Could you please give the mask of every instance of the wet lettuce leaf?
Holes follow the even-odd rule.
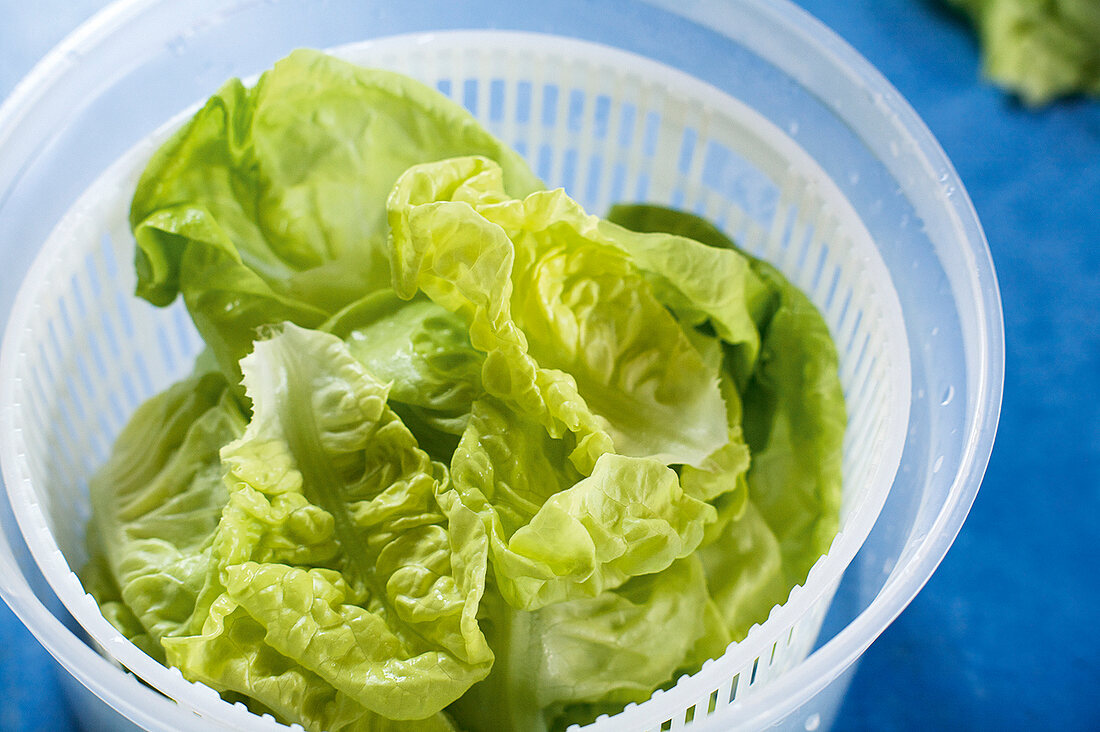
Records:
[[[539,425],[523,419],[497,400],[487,398],[475,404],[473,416],[452,461],[452,487],[457,499],[480,517],[491,538],[491,556],[497,590],[516,609],[533,610],[572,599],[590,597],[619,586],[632,577],[658,572],[695,550],[702,539],[705,526],[715,520],[714,507],[683,492],[675,472],[657,460],[606,453],[598,459],[590,475],[582,476],[567,463],[565,440],[551,438]]]
[[[710,223],[692,214],[657,206],[619,204],[609,212],[609,220],[642,231],[684,232],[719,250],[728,250],[746,258],[771,295],[768,304],[756,311],[755,319],[761,335],[761,351],[742,394],[742,430],[751,454],[751,466],[746,475],[750,499],[777,540],[782,557],[782,572],[787,589],[803,582],[811,566],[827,551],[838,528],[842,481],[842,452],[847,413],[838,374],[838,356],[826,323],[810,299],[768,263],[741,252],[731,240]],[[732,565],[719,567],[724,574],[735,569]]]
[[[727,441],[727,422],[717,376],[611,232],[560,190],[535,192],[521,199],[510,197],[503,186],[503,169],[490,159],[471,157],[413,166],[398,181],[389,200],[394,290],[408,299],[420,292],[467,321],[472,345],[486,354],[481,380],[487,392],[544,425],[553,437],[571,432],[578,442],[570,458],[581,473],[591,473],[597,458],[608,451],[635,457],[649,457],[671,464],[698,464]]]
[[[692,556],[677,561],[661,572],[639,576],[615,589],[593,597],[557,603],[533,612],[520,611],[488,595],[483,607],[483,621],[491,646],[501,649],[490,678],[476,685],[449,710],[457,722],[468,730],[545,730],[593,720],[598,714],[618,711],[627,703],[645,701],[657,688],[669,685],[679,671],[695,670],[703,661],[723,653],[729,640],[721,626],[712,624],[707,585],[699,558]]]
[[[368,373],[336,336],[287,324],[241,362],[245,386],[254,408],[246,427],[220,373],[184,382],[144,405],[93,487],[100,540],[126,602],[148,635],[159,642],[167,663],[221,691],[242,693],[282,717],[316,729],[448,729],[450,722],[438,712],[487,674],[494,658],[475,619],[485,581],[487,540],[478,518],[458,503],[444,511],[434,496],[448,471],[418,448],[414,437],[386,405],[387,387]],[[166,458],[139,464],[126,451],[149,445],[135,435],[170,409],[172,417],[152,453]],[[212,420],[220,424],[227,409],[235,432],[204,441]],[[181,460],[198,464],[197,470],[175,469]],[[416,720],[403,727],[380,720]]]
[[[249,88],[237,79],[226,83],[181,130],[156,152],[139,182],[129,217],[136,239],[137,294],[156,305],[166,305],[182,294],[197,329],[232,383],[239,378],[238,361],[250,352],[259,326],[287,321],[314,329],[346,305],[390,284],[385,248],[387,233],[385,201],[395,181],[412,164],[477,153],[499,161],[508,190],[520,196],[542,187],[523,160],[481,127],[468,112],[440,94],[401,74],[357,66],[314,51],[298,50],[277,64]]]
[[[437,460],[448,463],[469,420],[472,403],[485,393],[481,383],[481,371],[485,357],[471,345],[465,321],[426,298],[403,301],[390,289],[367,296],[338,313],[321,328],[344,339],[352,355],[380,380],[390,383],[389,404],[417,435],[420,446]]]

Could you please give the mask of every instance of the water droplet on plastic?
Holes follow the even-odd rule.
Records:
[[[955,394],[955,390],[953,385],[949,385],[944,392],[941,398],[940,406],[946,406],[950,404],[953,399]]]
[[[166,44],[169,51],[175,55],[182,55],[186,50],[187,43],[185,39],[179,36],[177,36],[169,40]]]
[[[939,331],[939,327],[934,325],[930,331],[930,335],[934,337],[938,335]]]
[[[932,470],[933,473],[938,473],[942,467],[944,460],[944,456],[940,454],[933,463]]]
[[[791,136],[797,135],[800,127],[798,122],[792,120],[788,126],[788,131]]]
[[[818,713],[814,713],[807,718],[804,724],[804,727],[807,732],[813,732],[818,729],[821,723],[821,718]]]
[[[857,185],[860,180],[860,175],[858,171],[851,171],[848,176],[849,183],[852,185]]]

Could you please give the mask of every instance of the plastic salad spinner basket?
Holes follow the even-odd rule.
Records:
[[[449,5],[330,2],[316,4],[122,2],[98,15],[45,60],[0,111],[0,247],[18,264],[2,292],[17,291],[0,359],[0,446],[6,491],[1,562],[4,598],[66,670],[74,700],[86,719],[119,721],[118,714],[147,729],[282,728],[148,658],[108,624],[73,572],[86,561],[87,481],[134,407],[188,371],[201,343],[180,303],[160,311],[133,297],[132,249],[126,213],[136,180],[154,147],[181,119],[180,110],[205,98],[225,77],[251,77],[296,46],[323,47],[356,62],[409,73],[467,106],[490,131],[521,152],[550,186],[562,185],[592,213],[623,199],[663,203],[704,214],[751,252],[775,264],[819,306],[837,344],[849,417],[843,456],[844,487],[840,533],[801,587],[727,653],[653,698],[591,724],[593,730],[785,726],[809,730],[828,723],[843,694],[852,663],[925,583],[953,539],[972,501],[990,449],[999,403],[1002,355],[1000,307],[987,249],[971,207],[943,154],[909,108],[869,66],[817,23],[787,3],[614,4],[561,3],[539,9],[488,4],[473,17]]]

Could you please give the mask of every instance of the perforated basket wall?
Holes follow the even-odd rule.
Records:
[[[488,128],[527,157],[539,175],[552,186],[562,185],[594,214],[621,200],[666,203],[706,215],[753,253],[772,262],[809,295],[824,314],[841,354],[841,376],[850,414],[843,459],[844,483],[841,528],[829,554],[817,563],[806,582],[743,641],[670,690],[594,724],[592,728],[653,730],[683,727],[745,697],[810,653],[840,577],[874,523],[895,474],[905,436],[909,404],[909,360],[900,308],[875,244],[835,184],[787,135],[748,107],[689,76],[634,55],[592,44],[547,36],[501,32],[453,32],[382,40],[337,50],[350,60],[409,73],[465,104]],[[2,435],[5,481],[23,536],[51,586],[92,640],[135,675],[211,722],[254,729],[281,728],[271,717],[258,717],[146,657],[107,623],[72,571],[85,563],[84,532],[88,515],[87,478],[106,457],[115,436],[136,405],[188,371],[201,343],[181,305],[158,310],[133,296],[132,240],[127,223],[129,200],[141,168],[169,127],[155,138],[142,142],[95,183],[57,226],[19,293],[2,355],[3,409],[12,429]]]

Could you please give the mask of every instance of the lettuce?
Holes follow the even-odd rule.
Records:
[[[677,670],[694,670],[705,660],[721,654],[730,640],[719,627],[713,636],[708,591],[700,559],[693,556],[677,561],[661,572],[636,577],[615,590],[593,597],[557,603],[534,612],[520,611],[487,595],[484,611],[489,642],[501,650],[490,678],[474,686],[450,711],[467,730],[530,730],[556,728],[566,723],[593,721],[598,714],[618,711],[627,703],[645,701],[657,687],[668,685]]]
[[[484,586],[487,540],[476,517],[458,505],[445,512],[434,497],[447,469],[431,461],[386,403],[387,387],[368,373],[336,336],[286,325],[241,362],[245,387],[254,407],[250,422],[233,438],[208,426],[235,421],[223,414],[236,409],[203,381],[185,381],[145,405],[127,430],[139,430],[172,407],[171,430],[163,430],[152,454],[165,457],[146,467],[120,449],[93,485],[100,540],[105,542],[126,601],[151,637],[160,642],[166,662],[217,689],[241,693],[283,717],[320,729],[359,728],[377,716],[395,720],[430,719],[486,674],[494,658],[475,620]],[[120,445],[136,447],[149,443],[124,434]],[[445,720],[432,718],[431,724],[445,729]],[[223,377],[205,377],[223,386]]]
[[[474,415],[452,461],[452,483],[458,499],[481,517],[490,537],[497,589],[512,606],[529,611],[574,598],[591,597],[625,582],[630,577],[657,572],[691,553],[701,542],[704,526],[716,518],[713,507],[685,493],[673,471],[657,460],[606,453],[598,459],[589,477],[580,477],[568,467],[561,441],[550,438],[540,427],[518,418],[499,402],[487,399],[475,405]]]
[[[232,382],[239,378],[238,361],[250,352],[257,327],[287,321],[312,328],[366,294],[389,286],[385,247],[387,233],[385,199],[397,178],[412,164],[472,153],[490,156],[502,165],[509,190],[523,195],[542,186],[520,157],[486,132],[464,109],[409,78],[386,71],[365,69],[313,51],[297,50],[247,88],[238,79],[229,82],[153,156],[138,185],[129,214],[136,240],[137,295],[163,307],[182,294],[198,330]]]
[[[1040,106],[1061,97],[1077,94],[1100,96],[1100,6],[1093,0],[947,0],[951,4],[967,14],[977,30],[983,52],[983,72],[995,83],[1018,94],[1027,105]]]
[[[219,373],[194,374],[140,405],[117,440],[110,459],[94,476],[89,487],[95,525],[88,535],[93,557],[84,581],[105,608],[109,619],[148,653],[163,661],[162,639],[190,618],[212,562],[208,540],[215,530],[228,494],[221,480],[220,448],[244,432],[244,418],[232,399],[227,399],[227,383]]]
[[[140,406],[91,484],[93,515],[84,581],[111,622],[150,655],[253,709],[312,730],[556,730],[644,700],[747,635],[804,577],[836,533],[845,414],[832,342],[818,312],[778,271],[742,253],[718,229],[690,214],[651,206],[616,206],[606,220],[591,215],[561,190],[544,190],[522,161],[448,100],[408,79],[302,50],[281,62],[250,88],[229,82],[151,159],[131,207],[139,295],[160,306],[181,295],[207,347],[193,374]]]
[[[756,313],[762,349],[741,398],[743,403],[742,429],[753,460],[746,477],[750,497],[779,544],[785,588],[802,583],[816,559],[827,552],[838,527],[842,482],[841,460],[847,413],[838,374],[838,356],[826,324],[808,297],[769,264],[739,251],[731,240],[706,221],[687,213],[648,205],[618,205],[609,212],[609,220],[643,231],[689,232],[711,246],[743,256],[771,293],[769,302]],[[736,570],[732,562],[719,562],[722,574]],[[731,623],[747,632],[751,624],[744,619]],[[707,574],[714,579],[720,573],[713,570]]]
[[[321,327],[343,338],[353,356],[380,380],[390,383],[389,403],[417,435],[421,447],[438,460],[448,463],[469,420],[471,404],[484,393],[480,376],[485,357],[470,344],[465,323],[458,317],[426,299],[400,300],[390,289],[369,296],[349,306]]]
[[[681,464],[697,464],[726,442],[726,416],[716,377],[681,326],[655,294],[618,240],[560,190],[535,192],[522,199],[511,198],[504,190],[501,166],[484,158],[462,158],[412,167],[397,181],[388,203],[393,246],[391,264],[396,294],[408,298],[419,292],[468,321],[472,346],[487,354],[481,380],[487,391],[545,426],[551,434],[573,433],[578,444],[571,458],[581,472],[589,473],[600,454],[611,452]]]

